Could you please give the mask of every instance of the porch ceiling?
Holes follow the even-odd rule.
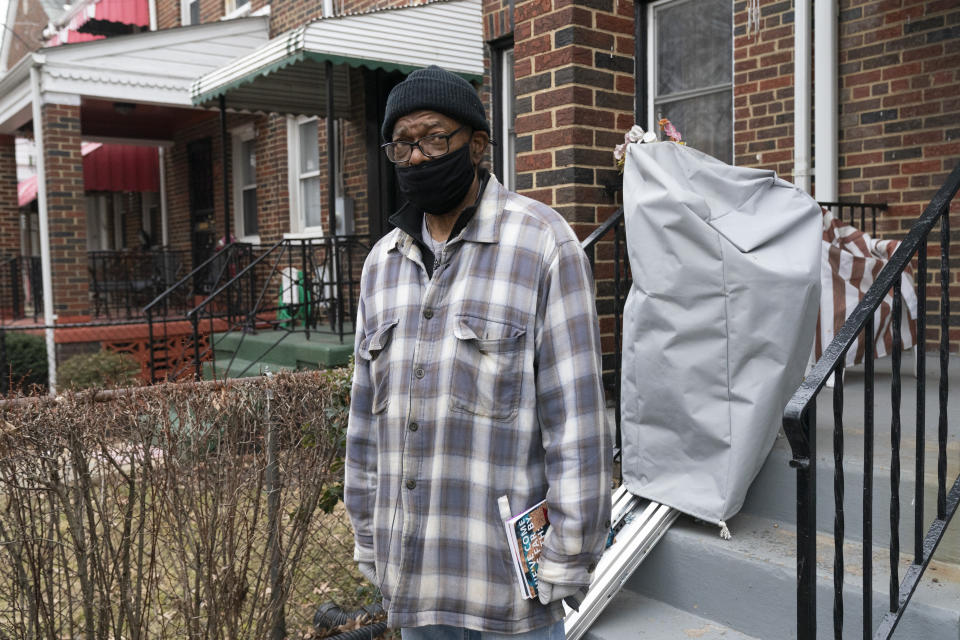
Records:
[[[108,38],[103,40],[45,48],[23,59],[0,79],[0,133],[12,133],[31,120],[30,66],[37,66],[41,72],[41,92],[45,102],[74,99],[90,99],[191,108],[190,87],[194,79],[246,54],[268,41],[267,17],[253,17]]]
[[[317,20],[278,36],[246,56],[198,78],[191,88],[193,103],[200,106],[216,106],[223,95],[227,107],[237,110],[307,115],[325,115],[326,95],[325,61],[334,63],[334,106],[335,116],[349,107],[349,67],[381,68],[406,72],[436,64],[472,80],[481,78],[484,72],[481,0],[433,1],[422,5]]]

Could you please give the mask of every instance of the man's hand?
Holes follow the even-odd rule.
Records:
[[[586,594],[586,588],[572,585],[555,585],[551,583],[540,580],[538,583],[538,596],[541,603],[546,605],[553,601],[562,600],[574,611],[578,611],[581,602]]]
[[[358,562],[358,568],[361,573],[372,585],[377,586],[378,583],[375,565],[371,562]]]

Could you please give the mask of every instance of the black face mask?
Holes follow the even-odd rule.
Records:
[[[476,171],[470,157],[470,146],[468,144],[441,157],[417,165],[405,166],[396,166],[396,172],[401,192],[409,201],[422,208],[425,212],[437,215],[448,213],[463,201],[472,184]]]

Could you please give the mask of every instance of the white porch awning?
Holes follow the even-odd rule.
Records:
[[[196,78],[254,50],[268,41],[268,26],[266,17],[253,17],[114,37],[95,41],[44,48],[24,57],[7,73],[0,77],[0,133],[12,133],[31,119],[30,66],[38,66],[41,72],[41,89],[44,101],[77,101],[85,98],[192,108],[190,86]]]
[[[326,100],[325,62],[334,63],[334,112],[345,110],[349,104],[349,67],[379,68],[407,72],[435,64],[471,80],[481,79],[484,72],[481,0],[441,0],[420,5],[316,20],[279,36],[253,52],[196,80],[191,89],[193,103],[198,106],[216,106],[223,95],[227,107],[236,110],[304,115],[324,115]]]

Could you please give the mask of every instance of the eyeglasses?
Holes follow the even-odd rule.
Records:
[[[430,159],[442,156],[449,152],[449,140],[467,126],[465,124],[449,134],[434,134],[425,136],[414,142],[400,141],[389,142],[381,145],[388,159],[395,164],[409,164],[414,148],[419,148],[422,154]]]

